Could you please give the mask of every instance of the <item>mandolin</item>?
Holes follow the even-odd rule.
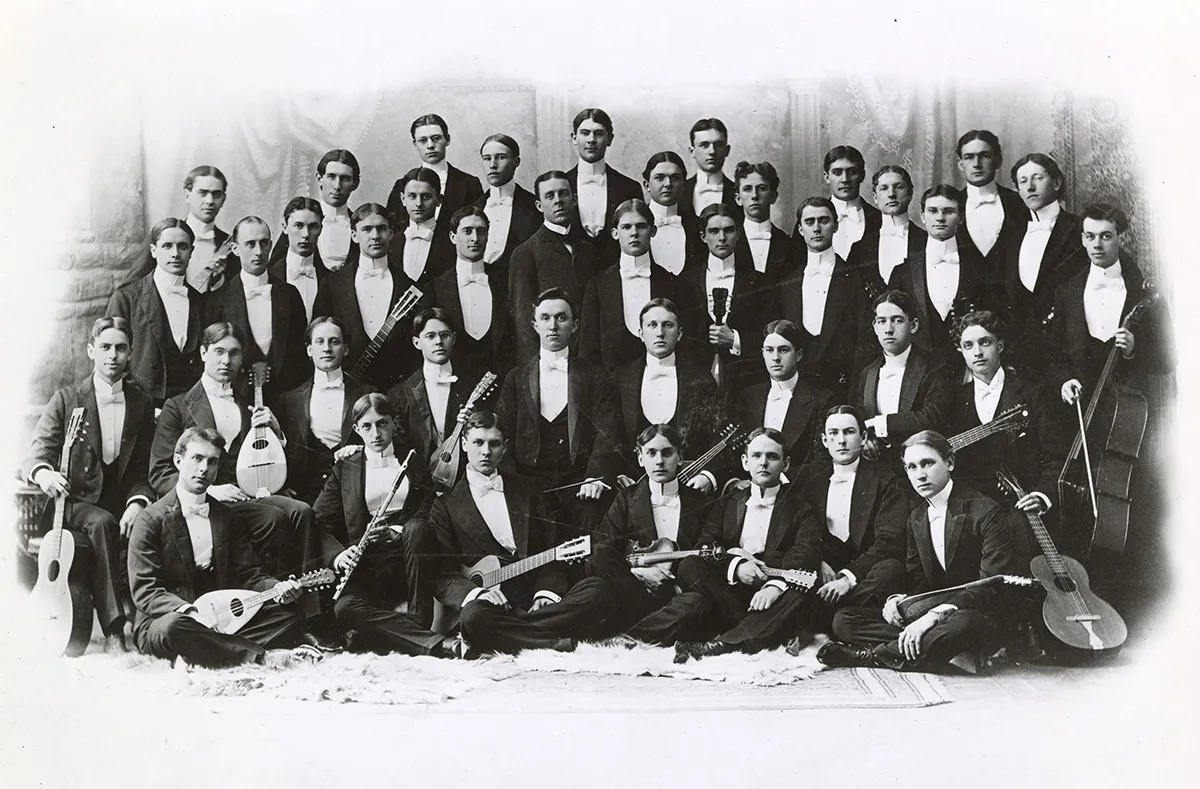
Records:
[[[747,439],[748,433],[735,424],[729,424],[722,431],[716,443],[706,451],[682,468],[677,475],[677,479],[681,485],[685,484],[706,468],[708,464],[728,448],[735,448]],[[633,485],[647,478],[644,472]]]
[[[746,550],[739,547],[726,550],[726,554],[730,556],[737,556],[757,563],[764,574],[769,578],[783,580],[789,585],[805,591],[810,590],[816,583],[818,575],[815,571],[807,570],[791,570],[767,567]]]
[[[257,593],[249,590],[221,589],[204,594],[191,604],[198,610],[190,616],[208,628],[224,634],[236,633],[259,611],[265,602],[277,600],[283,592],[273,589]],[[322,568],[303,575],[297,580],[304,589],[331,585],[337,578],[332,569]]]
[[[657,564],[673,562],[691,556],[696,556],[708,560],[718,560],[724,557],[725,551],[721,546],[702,546],[698,549],[690,550],[680,550],[675,542],[667,538],[660,538],[645,546],[630,542],[626,549],[627,560],[631,567],[647,567]]]
[[[51,529],[42,539],[38,553],[38,577],[31,594],[36,618],[44,627],[48,649],[55,655],[77,657],[85,651],[90,640],[93,620],[93,603],[89,588],[81,579],[71,577],[76,555],[76,546],[72,533],[64,528],[71,508],[69,494],[52,499],[53,516]],[[85,408],[79,407],[72,410],[66,427],[64,441],[60,456],[60,474],[70,480],[71,448],[82,438]]]
[[[996,416],[988,423],[969,429],[949,438],[948,441],[953,451],[957,452],[988,437],[1004,432],[1013,433],[1023,431],[1030,423],[1031,415],[1027,405],[1022,404],[1013,407]],[[878,447],[891,447],[890,440],[874,436],[873,431],[867,440],[875,449],[868,453],[864,447],[864,454],[873,459],[878,459],[880,455]]]
[[[366,373],[382,348],[387,341],[396,323],[402,319],[414,310],[423,297],[423,293],[415,286],[410,286],[400,297],[390,310],[387,317],[379,330],[366,348],[359,356],[350,374],[362,380],[367,380]]]
[[[458,479],[462,452],[459,445],[466,419],[474,409],[476,402],[490,393],[496,385],[497,375],[487,371],[473,390],[458,417],[456,425],[450,435],[436,450],[431,463],[430,470],[434,482],[449,490]]]
[[[238,455],[236,467],[236,476],[239,487],[248,495],[255,498],[261,498],[275,494],[284,487],[287,477],[287,459],[281,440],[269,426],[264,425],[253,428],[252,434],[243,442]],[[269,376],[269,368],[265,361],[253,363],[250,375],[254,390],[254,409],[263,408],[263,388]]]
[[[1119,649],[1127,637],[1126,625],[1115,609],[1095,595],[1089,588],[1089,577],[1081,564],[1072,558],[1059,553],[1038,513],[1023,512],[1032,527],[1043,555],[1032,559],[1030,565],[1031,572],[1046,590],[1047,596],[1043,608],[1043,619],[1050,632],[1062,643],[1075,649],[1095,653]],[[997,472],[1000,489],[1018,499],[1024,496],[1025,492],[1011,473],[1003,469]]]
[[[572,562],[581,560],[591,555],[591,536],[584,535],[529,557],[508,563],[496,556],[486,556],[471,566],[462,566],[461,571],[463,576],[486,589],[494,588],[509,580],[537,569],[554,561]]]

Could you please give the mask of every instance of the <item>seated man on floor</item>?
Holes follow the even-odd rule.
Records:
[[[296,580],[278,581],[260,567],[250,543],[249,532],[235,511],[207,494],[217,477],[225,441],[216,430],[191,426],[183,431],[175,443],[172,461],[178,473],[174,486],[137,516],[130,539],[128,565],[131,588],[137,612],[134,628],[136,644],[142,653],[210,668],[227,667],[249,662],[261,662],[268,647],[297,646],[304,632],[304,617],[292,603],[304,592]],[[193,603],[204,594],[220,589],[277,590],[279,603],[267,602],[236,634],[223,634],[200,622],[202,616]],[[296,649],[295,655],[320,660],[320,652],[307,645]]]
[[[450,492],[434,501],[429,518],[437,543],[435,558],[440,566],[436,579],[436,596],[446,606],[460,610],[461,635],[470,646],[481,651],[511,653],[540,647],[572,652],[578,639],[599,637],[606,631],[615,608],[609,585],[601,578],[586,578],[571,587],[565,562],[534,563],[527,571],[486,588],[464,571],[487,557],[499,558],[504,564],[529,558],[558,546],[561,531],[545,515],[532,487],[518,476],[499,473],[499,464],[508,446],[494,413],[476,410],[466,421],[462,442],[468,461],[467,473]]]
[[[772,428],[757,428],[751,433],[742,458],[743,467],[750,473],[751,486],[721,499],[712,510],[696,542],[722,546],[730,557],[715,566],[696,556],[683,559],[679,568],[680,588],[702,593],[710,605],[709,633],[721,633],[716,640],[705,642],[677,642],[675,663],[733,652],[751,653],[780,646],[797,633],[809,601],[807,589],[790,586],[780,578],[770,578],[763,569],[817,571],[821,560],[821,525],[812,507],[792,493],[791,486],[780,482],[789,465],[782,434]]]
[[[679,432],[668,424],[654,424],[646,428],[636,440],[638,462],[645,471],[645,478],[620,491],[594,535],[593,553],[589,561],[589,575],[605,578],[616,597],[617,612],[612,626],[639,641],[669,646],[682,639],[696,638],[697,626],[702,626],[709,608],[703,595],[695,591],[680,592],[672,571],[672,561],[632,566],[627,556],[634,547],[648,547],[660,540],[670,542],[657,551],[691,551],[698,548],[697,537],[714,504],[706,494],[678,482],[682,444]],[[648,553],[641,558],[653,560]]]
[[[947,439],[933,431],[921,431],[904,441],[903,462],[911,484],[927,504],[912,511],[907,524],[906,588],[911,595],[952,587],[991,576],[1014,573],[1014,528],[1008,508],[952,480],[955,457]],[[901,603],[909,595],[893,594],[882,608],[845,608],[836,613],[833,628],[837,641],[824,645],[816,657],[828,666],[870,666],[906,670],[926,670],[950,663],[959,664],[962,653],[989,654],[1001,631],[1001,605],[995,588],[953,592],[919,616],[902,611]],[[973,673],[973,659],[965,665]]]

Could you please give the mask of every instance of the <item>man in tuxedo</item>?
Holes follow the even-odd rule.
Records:
[[[183,220],[168,218],[156,224],[150,232],[150,252],[156,268],[141,279],[122,286],[113,293],[107,306],[106,317],[119,317],[128,321],[133,333],[129,373],[159,405],[166,399],[188,390],[200,376],[198,345],[201,324],[202,295],[186,283],[186,273],[194,239],[194,233]]]
[[[882,222],[879,210],[865,202],[861,196],[861,188],[866,176],[865,160],[860,151],[849,145],[839,145],[829,150],[825,155],[823,162],[824,179],[830,188],[830,203],[833,207],[836,224],[832,247],[835,253],[844,260],[849,260],[853,248],[868,232],[875,233]],[[801,228],[803,219],[798,210],[796,227],[792,235],[795,253],[798,260],[803,253]]]
[[[610,503],[620,465],[620,449],[624,445],[615,387],[602,369],[578,358],[569,348],[569,341],[579,328],[574,305],[565,291],[550,288],[533,300],[532,322],[540,341],[538,356],[510,371],[503,382],[496,413],[505,435],[512,435],[512,458],[505,467],[542,485],[549,510],[563,529],[575,529],[577,533],[590,533]]]
[[[985,270],[986,264],[973,244],[964,242],[959,228],[963,213],[963,194],[952,186],[941,184],[926,190],[921,199],[922,217],[929,234],[924,249],[915,253],[909,261],[907,291],[913,296],[921,331],[915,337],[915,342],[925,354],[937,358],[953,371],[962,371],[962,360],[949,336],[954,314],[959,314],[972,307],[995,307],[999,301],[995,281],[989,279]]]
[[[153,400],[133,381],[126,378],[131,353],[132,331],[125,318],[99,318],[93,324],[86,351],[93,364],[93,374],[78,384],[57,390],[43,411],[34,430],[33,439],[20,474],[52,499],[70,496],[69,518],[64,525],[74,538],[81,569],[90,570],[89,588],[103,634],[124,643],[124,623],[132,624],[133,610],[129,597],[128,584],[120,558],[119,539],[128,535],[137,515],[150,504],[154,495],[146,481],[153,420]],[[69,479],[58,470],[73,409],[84,408],[82,435],[70,448]]]
[[[339,317],[346,329],[345,341],[347,348],[345,364],[353,371],[364,353],[380,335],[396,305],[415,286],[396,256],[389,254],[393,236],[393,220],[387,209],[375,203],[366,203],[357,208],[351,218],[354,240],[360,248],[360,256],[336,272],[332,272],[320,285],[314,307],[315,315]],[[362,374],[366,381],[377,386],[387,386],[416,367],[419,355],[406,340],[410,323],[407,317],[392,325],[383,343],[372,356],[362,361]]]
[[[264,385],[264,400],[275,407],[281,394],[309,376],[311,369],[304,347],[305,309],[298,291],[280,279],[269,275],[270,228],[261,218],[250,216],[239,221],[230,236],[233,252],[240,262],[240,271],[225,286],[208,297],[204,309],[204,324],[231,322],[248,341],[245,356],[247,366],[264,360],[270,373]]]
[[[651,425],[666,425],[677,431],[681,442],[676,448],[680,453],[686,448],[693,458],[715,445],[726,416],[724,403],[707,367],[677,354],[676,350],[683,331],[678,317],[679,309],[670,299],[657,298],[649,300],[639,313],[640,334],[645,354],[619,368],[615,372],[625,436],[638,436]],[[686,487],[705,492],[715,492],[717,479],[722,473],[723,457],[717,457],[688,481]],[[624,476],[622,483],[634,484],[632,479]]]
[[[769,378],[769,382],[754,384],[738,393],[732,412],[736,421],[747,427],[765,426],[778,431],[783,438],[785,451],[791,466],[797,468],[811,460],[819,442],[824,414],[833,402],[833,395],[829,390],[804,379],[799,372],[804,334],[797,325],[787,320],[775,320],[765,326],[761,349],[761,355]]]
[[[640,200],[631,200],[622,204],[616,211],[612,233],[619,243],[620,255],[616,265],[605,268],[587,284],[583,304],[579,345],[580,357],[611,370],[643,356],[643,347],[640,337],[639,317],[644,306],[652,299],[669,297],[673,289],[672,276],[662,267],[653,265],[652,242],[658,229],[650,208]]]
[[[570,585],[566,563],[555,560],[497,585],[484,587],[460,570],[490,556],[520,561],[556,547],[565,531],[543,513],[534,489],[519,476],[498,471],[507,446],[496,415],[486,411],[476,411],[467,420],[462,442],[468,461],[466,475],[448,494],[435,500],[428,518],[437,540],[436,596],[445,606],[460,610],[461,635],[475,650],[512,653],[525,649],[547,648],[572,652],[578,638],[595,638],[606,632],[616,607],[606,581],[595,576]]]
[[[237,261],[229,259],[222,249],[229,237],[228,233],[215,226],[215,221],[227,197],[228,186],[226,176],[215,166],[203,165],[191,170],[185,179],[183,187],[184,198],[188,206],[188,214],[185,220],[195,236],[192,253],[187,266],[186,280],[189,285],[200,293],[217,290],[236,275]]]
[[[886,290],[906,287],[909,281],[909,262],[926,246],[927,232],[908,218],[908,210],[915,191],[908,170],[898,165],[883,165],[872,177],[874,199],[881,212],[879,227],[868,228],[854,249],[855,254],[849,261],[852,267],[858,270],[871,298]]]
[[[735,255],[737,261],[751,265],[755,271],[773,281],[781,279],[794,265],[791,255],[791,243],[786,233],[776,227],[771,218],[771,211],[778,198],[780,180],[776,170],[770,162],[750,163],[742,160],[735,168],[736,202],[745,216]]]
[[[433,169],[418,166],[408,172],[397,182],[408,223],[401,231],[393,234],[388,255],[392,268],[401,268],[409,280],[417,284],[424,290],[430,281],[453,267],[455,252],[449,236],[451,214],[440,215],[439,175]]]
[[[572,193],[576,198],[572,221],[581,227],[589,239],[593,239],[597,251],[612,256],[617,243],[611,239],[610,232],[614,225],[613,215],[617,206],[630,199],[643,199],[642,190],[638,182],[622,174],[607,164],[605,160],[606,153],[614,138],[613,123],[608,113],[598,108],[585,108],[573,118],[571,139],[579,156],[579,162],[566,173]]]
[[[360,184],[361,170],[358,161],[352,152],[343,148],[327,151],[318,162],[315,178],[319,192],[322,210],[320,234],[316,238],[316,251],[326,270],[333,271],[340,269],[350,257],[358,255],[358,250],[351,238],[349,199]],[[272,262],[277,262],[285,257],[288,244],[287,235],[280,235],[271,253]]]
[[[484,193],[478,178],[463,172],[446,161],[446,150],[452,141],[446,121],[438,114],[424,114],[415,119],[409,127],[413,146],[421,161],[419,169],[432,169],[437,175],[438,202],[432,210],[437,222],[436,236],[445,236],[449,228],[449,219],[458,209],[475,201]],[[387,209],[396,217],[398,226],[405,226],[413,222],[406,212],[411,209],[404,199],[407,175],[396,182],[387,200]]]
[[[462,368],[480,378],[484,372],[491,371],[502,377],[515,363],[515,334],[508,309],[507,274],[502,265],[487,263],[487,251],[491,243],[491,221],[486,209],[476,204],[458,210],[450,221],[450,237],[455,247],[457,258],[454,267],[433,280],[431,288],[432,302],[447,313],[451,325],[462,327],[462,332],[456,336],[455,346]]]
[[[315,369],[310,378],[281,396],[279,419],[287,440],[288,475],[287,486],[298,500],[311,505],[315,501],[332,469],[335,451],[358,440],[350,419],[352,404],[373,388],[359,381],[342,368],[346,350],[344,324],[335,316],[314,318],[305,330],[305,350]]]
[[[636,442],[637,458],[646,478],[620,491],[597,529],[588,564],[588,575],[605,579],[615,596],[616,612],[610,628],[643,642],[669,646],[677,641],[701,637],[709,609],[705,597],[698,591],[683,592],[677,587],[672,562],[632,565],[626,555],[635,547],[647,548],[660,539],[675,544],[665,550],[693,551],[702,547],[696,541],[713,505],[712,500],[678,480],[682,442],[679,432],[668,424],[654,424],[641,431]]]
[[[935,431],[922,431],[905,440],[903,460],[908,479],[925,503],[911,512],[907,522],[906,593],[891,595],[883,607],[842,608],[834,615],[833,632],[838,641],[827,643],[818,653],[818,659],[830,666],[871,666],[905,670],[930,670],[954,663],[974,673],[974,655],[991,653],[1003,628],[1003,600],[993,588],[960,591],[913,620],[900,613],[899,605],[907,596],[963,584],[998,574],[1010,574],[1018,570],[1014,557],[1014,526],[1008,509],[951,478],[956,461],[948,441]]]
[[[904,588],[905,525],[911,506],[895,475],[861,455],[865,428],[859,410],[850,405],[837,405],[826,411],[821,439],[829,456],[813,461],[797,471],[798,495],[810,504],[824,523],[819,580],[805,625],[810,631],[830,633],[835,610],[845,607],[881,607],[888,596]]]
[[[308,505],[280,494],[253,499],[236,484],[236,461],[242,444],[255,428],[267,427],[282,440],[284,436],[278,421],[269,407],[252,408],[244,390],[235,393],[233,385],[242,369],[244,342],[230,323],[217,323],[206,328],[199,343],[205,373],[189,391],[167,400],[158,419],[150,452],[149,483],[160,497],[166,497],[179,483],[179,468],[175,461],[177,443],[188,428],[197,427],[216,432],[229,451],[220,456],[219,468],[206,491],[207,496],[227,506],[250,536],[254,551],[268,569],[286,575],[311,567],[317,558],[317,544],[312,511]]]
[[[866,417],[865,423],[870,432],[867,454],[873,460],[898,460],[898,451],[886,451],[886,447],[895,446],[918,431],[942,427],[953,396],[952,374],[938,358],[928,356],[913,344],[913,337],[922,329],[912,297],[905,292],[892,290],[878,296],[873,305],[873,326],[881,351],[875,360],[861,371],[855,393],[855,401]]]
[[[681,590],[701,592],[710,606],[708,633],[721,633],[714,641],[677,642],[675,663],[733,652],[755,652],[780,646],[794,635],[809,603],[806,589],[791,587],[783,580],[769,577],[763,568],[816,572],[821,560],[821,525],[813,508],[780,481],[788,466],[783,437],[771,428],[759,427],[751,433],[742,457],[742,466],[751,475],[752,485],[723,498],[712,508],[696,542],[702,545],[717,545],[727,550],[727,558],[714,566],[695,555],[681,560],[678,573]]]
[[[957,165],[966,182],[964,200],[965,207],[959,241],[965,245],[968,241],[983,258],[982,278],[990,288],[1002,283],[1004,262],[1009,253],[1008,249],[1015,240],[1018,244],[1028,213],[1018,193],[995,182],[1002,163],[1002,148],[995,134],[987,130],[971,130],[961,136],[956,145]]]
[[[139,652],[212,669],[262,661],[268,647],[296,646],[304,634],[303,617],[292,604],[304,591],[297,580],[279,581],[269,575],[259,563],[240,515],[208,493],[217,478],[225,440],[213,429],[191,426],[179,434],[172,449],[173,479],[161,498],[139,514],[131,532],[128,563],[131,588],[137,611],[134,633]],[[201,623],[194,602],[204,594],[221,589],[247,589],[278,594],[277,602],[268,601],[236,634],[222,634]],[[304,659],[320,659],[320,652],[301,646],[291,654]]]
[[[697,255],[702,247],[698,223],[695,215],[684,211],[681,205],[686,168],[682,159],[672,151],[663,151],[653,155],[648,159],[642,175],[655,230],[648,243],[652,261],[665,273],[670,275],[670,283],[681,273],[687,261]],[[616,262],[615,257],[602,260],[602,268],[606,269]],[[625,203],[617,208],[619,214]]]
[[[807,376],[818,382],[840,398],[848,391],[848,384],[869,355],[864,321],[866,294],[861,275],[834,247],[839,221],[833,202],[823,197],[809,197],[798,208],[798,234],[803,244],[802,255],[795,258],[793,271],[781,280],[772,293],[778,305],[774,313],[801,327],[804,332],[803,352]]]
[[[528,325],[528,313],[537,295],[548,288],[562,288],[576,304],[582,303],[585,286],[600,270],[595,249],[577,221],[573,187],[567,173],[554,170],[540,174],[534,184],[537,206],[543,216],[543,223],[533,235],[513,251],[509,270],[509,304],[517,341],[517,361],[523,363],[536,356],[539,343],[536,334]]]
[[[689,131],[689,151],[697,166],[697,172],[685,181],[680,199],[680,212],[684,215],[697,216],[709,205],[719,202],[736,209],[738,204],[735,198],[735,183],[724,175],[723,168],[731,150],[728,140],[728,132],[724,123],[718,118],[703,118],[695,122]]]
[[[515,182],[515,173],[521,162],[520,148],[516,140],[505,134],[493,134],[486,138],[481,146],[480,154],[488,186],[486,192],[469,205],[483,210],[488,218],[489,232],[484,260],[506,292],[510,259],[514,249],[533,235],[541,224],[542,216],[537,206],[537,197]]]
[[[314,317],[315,301],[320,288],[330,271],[324,264],[318,244],[324,225],[324,214],[320,202],[307,197],[295,197],[286,204],[283,214],[283,233],[272,251],[268,271],[270,275],[294,287],[300,295],[305,309],[305,320],[309,321]]]

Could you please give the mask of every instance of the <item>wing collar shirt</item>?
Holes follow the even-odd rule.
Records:
[[[1112,339],[1120,326],[1121,316],[1127,296],[1127,291],[1122,274],[1122,264],[1119,260],[1106,269],[1091,263],[1084,291],[1084,307],[1086,323],[1091,336],[1102,342],[1107,342]]]
[[[697,216],[708,206],[722,201],[724,193],[724,172],[709,173],[701,170],[696,173],[696,184],[693,191],[693,201],[694,211]]]
[[[677,540],[679,522],[681,507],[679,492],[679,483],[677,479],[664,483],[657,483],[652,480],[648,481],[652,512],[657,538],[664,539]]]
[[[842,542],[848,542],[850,537],[850,513],[853,488],[861,458],[844,465],[834,463],[832,469],[825,510],[825,517],[828,531],[835,538]],[[857,579],[848,571],[842,570],[842,574],[850,578],[853,584]]]
[[[911,345],[902,352],[894,356],[884,355],[876,391],[876,403],[879,415],[866,420],[866,424],[873,429],[878,437],[884,438],[888,437],[887,416],[898,413],[900,394],[906,365],[912,349]]]
[[[651,252],[655,263],[674,275],[680,274],[684,267],[686,254],[686,236],[678,210],[678,206],[663,206],[651,201],[649,205],[657,230],[650,242]]]
[[[239,274],[242,282],[249,324],[253,340],[264,355],[268,355],[272,340],[272,295],[267,273],[255,276],[243,270]]]
[[[317,248],[324,264],[331,272],[340,269],[345,263],[348,256],[351,240],[350,212],[347,206],[334,207],[322,202],[323,210],[322,229],[317,241]]]
[[[200,380],[212,410],[217,431],[224,439],[229,452],[242,430],[242,410],[235,400],[231,384],[221,384],[206,374],[202,374]]]
[[[831,200],[837,212],[838,226],[835,232],[833,247],[836,254],[846,259],[852,246],[861,239],[865,231],[865,218],[862,198],[858,197],[851,201],[843,201],[833,196]]]
[[[286,276],[287,282],[298,290],[304,303],[307,320],[311,321],[314,303],[317,290],[316,271],[313,256],[302,257],[294,252],[289,248],[286,257]]]
[[[950,480],[940,492],[927,499],[927,511],[931,538],[936,559],[942,568],[946,569],[946,518],[948,501],[953,488],[953,480]]]
[[[568,381],[569,349],[565,348],[559,351],[550,351],[543,348],[539,350],[539,379],[540,383],[539,402],[541,415],[549,421],[555,419],[567,405],[568,397]]]
[[[785,381],[771,380],[764,411],[764,426],[778,430],[782,429],[798,380],[798,371]]]
[[[751,554],[757,556],[765,550],[771,519],[780,489],[779,485],[765,490],[752,483],[739,539],[739,547]],[[735,558],[728,570],[727,580],[732,585],[737,584],[736,575],[737,566],[746,559]],[[763,586],[775,586],[784,590],[787,584],[778,580],[769,580]]]
[[[355,275],[354,286],[365,334],[368,339],[373,339],[386,321],[394,285],[386,257],[372,259],[364,255],[360,258]],[[405,255],[407,260],[408,249],[406,245]]]
[[[309,411],[310,427],[315,437],[331,450],[340,445],[343,439],[342,434],[343,411],[345,404],[345,382],[341,367],[328,372],[315,369],[312,390],[309,402]]]
[[[622,252],[619,263],[624,325],[630,333],[636,337],[640,337],[640,311],[651,298],[651,255],[647,253],[635,258]]]
[[[578,190],[577,199],[580,218],[585,230],[590,237],[596,237],[605,226],[607,206],[607,164],[602,160],[595,163],[590,163],[580,160],[578,164]]]
[[[824,314],[836,262],[835,251],[831,248],[819,253],[807,251],[807,260],[802,283],[802,311],[804,328],[813,337],[820,335],[823,327]]]
[[[484,209],[489,221],[488,240],[484,255],[484,261],[489,264],[493,263],[501,257],[507,244],[511,223],[516,183],[511,181],[501,186],[489,186]]]
[[[390,491],[401,463],[396,457],[394,447],[389,445],[382,453],[377,453],[364,445],[364,501],[370,513],[376,514],[382,506]],[[386,507],[385,514],[390,514],[402,510],[410,489],[408,473],[406,473],[395,495]]]
[[[444,196],[446,193],[449,176],[449,163],[444,159],[434,165],[426,164],[422,162],[421,166],[427,169],[431,169],[438,175],[439,181],[439,195]],[[441,200],[435,210],[433,221],[439,220],[442,206],[442,201]]]
[[[966,222],[968,231],[977,248],[985,256],[989,253],[997,240],[1004,220],[1004,209],[999,197],[998,185],[994,181],[980,188],[969,184],[966,187]]]
[[[403,251],[403,267],[406,275],[414,282],[419,281],[426,269],[429,254],[434,237],[436,226],[436,219],[431,219],[421,223],[411,223],[404,231],[405,243]]]
[[[170,333],[178,348],[182,350],[187,342],[190,304],[184,275],[172,275],[159,268],[155,268],[153,275],[153,281],[163,303],[168,321]]]
[[[183,516],[188,530],[195,566],[201,569],[207,569],[211,566],[213,554],[213,538],[207,494],[195,495],[184,489],[182,485],[177,485],[175,489]]]
[[[451,387],[457,379],[452,370],[452,363],[448,362],[442,365],[438,365],[425,361],[423,365],[424,384],[426,391],[435,428],[435,432],[439,445],[442,440],[448,407]]]
[[[957,294],[960,281],[960,262],[956,237],[951,237],[943,241],[936,239],[931,234],[926,243],[926,275],[929,298],[942,320],[946,318]]]
[[[550,231],[560,238],[570,254],[574,255],[574,249],[573,242],[569,241],[570,233],[570,227],[562,227],[547,220],[543,222],[544,226]]]
[[[97,375],[92,376],[98,412],[103,464],[110,465],[118,458],[126,415],[126,402],[123,384],[123,380],[117,380],[111,386]]]
[[[878,263],[879,273],[884,283],[888,283],[895,268],[905,261],[908,255],[908,219],[906,215],[897,216],[883,215],[880,233]]]
[[[493,317],[493,298],[484,261],[470,262],[459,257],[456,261],[456,280],[463,317],[464,329],[469,336],[476,340],[481,339],[490,329]]]
[[[663,359],[659,359],[651,355],[647,355],[645,368],[642,379],[640,400],[643,414],[650,424],[667,424],[674,418],[678,400],[678,385],[676,355],[673,353]]]
[[[203,222],[190,213],[185,221],[195,236],[192,253],[186,271],[186,280],[193,288],[202,293],[207,292],[216,250],[215,237],[215,224]]]
[[[972,377],[975,409],[981,423],[985,425],[992,421],[995,415],[1005,381],[1005,372],[1003,367],[997,369],[991,383],[985,383],[978,377]]]
[[[1061,209],[1060,203],[1055,201],[1035,212],[1031,212],[1031,218],[1027,225],[1019,250],[1018,267],[1019,278],[1023,288],[1030,293],[1034,291],[1039,275],[1044,254]]]
[[[751,252],[755,269],[760,273],[765,273],[768,261],[772,233],[774,226],[770,219],[763,222],[758,222],[748,218],[744,220],[743,231]]]

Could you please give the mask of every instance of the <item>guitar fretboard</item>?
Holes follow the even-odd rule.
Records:
[[[981,440],[995,434],[1011,429],[1022,412],[1024,407],[1020,406],[1009,411],[988,423],[965,431],[949,438],[948,441],[952,449],[956,452]]]
[[[541,567],[554,561],[557,549],[553,548],[501,567],[497,570],[483,574],[480,585],[485,588],[492,588],[500,585],[506,581]]]

